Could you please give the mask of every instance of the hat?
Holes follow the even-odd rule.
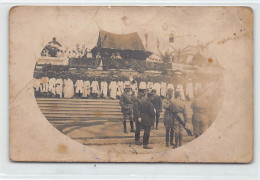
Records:
[[[139,88],[139,90],[146,90],[146,84],[144,83],[140,83]]]

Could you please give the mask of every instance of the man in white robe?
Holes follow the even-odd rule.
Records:
[[[77,93],[77,97],[81,98],[83,93],[83,80],[77,80],[75,84],[76,90],[75,88],[76,95]]]
[[[83,97],[86,98],[90,96],[91,90],[90,81],[84,81],[83,86]]]
[[[117,88],[116,95],[119,99],[124,91],[124,82],[122,81],[118,81],[117,84]]]
[[[35,97],[39,97],[40,93],[41,85],[41,80],[39,79],[34,79],[33,81],[33,85],[35,96]]]
[[[101,84],[101,92],[100,93],[103,98],[107,98],[107,93],[108,85],[106,81],[102,81]]]
[[[56,88],[55,90],[56,86],[56,80],[53,76],[53,78],[50,78],[49,83],[49,91],[51,95],[51,97],[55,97],[56,93]]]
[[[56,95],[60,98],[64,97],[62,96],[63,90],[63,80],[60,78],[56,80]]]
[[[99,95],[99,85],[98,81],[93,81],[91,85],[91,89],[92,95],[93,98],[97,98]]]
[[[151,89],[149,90],[153,89],[154,84],[152,83],[154,82],[148,82],[147,85],[147,89]]]
[[[115,81],[111,81],[109,86],[110,98],[115,99],[116,99],[117,93],[117,88],[118,90],[117,83]]]
[[[147,85],[146,82],[142,82],[144,81],[140,82],[139,86],[139,90],[140,89],[146,90],[147,89]]]
[[[171,83],[167,85],[167,90],[172,89],[174,95],[174,85]]]
[[[41,91],[44,97],[48,97],[47,96],[49,89],[49,78],[47,77],[42,77],[41,80]]]

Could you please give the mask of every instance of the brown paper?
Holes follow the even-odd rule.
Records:
[[[67,162],[168,162],[233,163],[250,163],[253,157],[253,12],[249,7],[13,7],[10,11],[9,21],[10,67],[10,159],[14,161]],[[183,131],[183,145],[175,148],[165,146],[164,110],[160,115],[159,130],[151,130],[149,143],[154,149],[145,149],[141,146],[135,145],[134,133],[130,131],[129,121],[127,121],[127,134],[123,133],[122,114],[118,103],[119,99],[113,100],[109,98],[87,99],[80,98],[34,97],[34,80],[40,63],[60,63],[57,57],[51,57],[41,54],[53,37],[61,44],[64,51],[77,51],[77,44],[89,50],[95,47],[99,48],[98,37],[101,36],[101,48],[112,50],[116,47],[123,53],[128,47],[132,53],[141,49],[142,53],[151,52],[151,56],[141,61],[153,64],[169,61],[176,69],[167,70],[168,76],[162,69],[158,76],[156,66],[149,72],[137,72],[134,68],[130,71],[115,69],[105,70],[106,62],[102,56],[103,64],[98,63],[94,68],[79,70],[79,65],[71,66],[70,72],[81,72],[89,77],[100,76],[96,78],[130,76],[144,78],[159,76],[171,77],[176,91],[179,84],[183,85],[185,98],[185,104],[191,104],[193,100],[187,101],[186,90],[188,80],[195,82],[201,82],[203,87],[203,94],[220,92],[219,97],[209,104],[208,113],[215,112],[211,125],[200,137],[189,136]],[[107,106],[94,108],[94,114],[89,115],[84,104],[107,103],[111,101],[116,108],[104,114]],[[121,119],[112,121],[108,119],[114,111]],[[214,79],[214,74],[219,80],[217,86],[213,87],[209,85]],[[186,65],[195,62],[197,56],[199,65]],[[192,125],[192,113],[187,121]],[[204,101],[209,101],[208,96],[204,96]],[[120,56],[121,62],[121,67],[125,63]],[[73,58],[84,55],[78,53]],[[147,81],[156,81],[155,77]],[[140,131],[142,140],[144,131]],[[171,58],[167,59],[167,52]],[[54,103],[57,109],[50,103]]]

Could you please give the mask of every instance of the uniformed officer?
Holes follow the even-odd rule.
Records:
[[[172,116],[174,119],[174,130],[173,130],[175,133],[175,148],[182,146],[182,138],[184,129],[183,127],[183,123],[184,123],[187,121],[186,115],[186,111],[185,104],[183,100],[181,100],[181,93],[178,91],[176,91],[175,94],[175,99],[173,99],[171,100],[171,104],[170,111],[172,112]],[[182,123],[180,122],[184,122]]]
[[[141,123],[140,125],[141,119],[141,112],[140,114],[141,106],[141,101],[144,97],[146,92],[146,85],[145,87],[143,86],[139,86],[139,88],[137,96],[132,96],[133,106],[133,111],[134,119],[136,127],[135,136],[135,144],[139,146],[143,145],[142,144],[142,142],[140,140],[140,135]]]
[[[173,89],[169,88],[166,93],[166,97],[162,102],[162,106],[164,110],[165,108],[164,114],[164,118],[163,116],[164,121],[164,125],[166,129],[166,135],[165,133],[166,141],[166,147],[169,147],[169,138],[170,140],[170,145],[173,146],[174,144],[173,145],[174,125],[174,120],[173,118],[170,110],[172,98],[173,98]]]
[[[207,103],[208,98],[200,92],[196,98],[193,101],[191,105],[192,111],[193,109],[192,121],[194,134],[195,138],[199,137],[200,135],[206,131],[209,125],[209,121],[208,117],[207,108],[208,108]]]
[[[123,119],[124,133],[127,133],[126,122],[127,117],[129,117],[131,129],[131,132],[135,132],[133,122],[133,107],[132,100],[131,89],[130,84],[126,84],[124,89],[124,93],[121,95],[119,103],[121,107],[121,111],[123,114]]]
[[[152,90],[147,93],[147,97],[142,99],[141,102],[141,111],[140,109],[141,117],[141,126],[142,126],[144,130],[143,141],[143,148],[146,149],[152,149],[152,147],[148,145],[149,143],[150,132],[153,121],[154,123],[155,115],[155,110],[152,102],[155,94],[157,93],[153,90]]]
[[[156,93],[154,97],[152,102],[153,102],[154,107],[156,111],[156,130],[158,130],[158,126],[160,115],[160,114],[162,111],[162,100],[160,96],[158,94],[156,89],[153,90],[156,92]],[[154,129],[154,125],[155,121],[152,125],[152,129]]]

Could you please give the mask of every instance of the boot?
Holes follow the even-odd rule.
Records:
[[[179,133],[179,146],[182,146],[182,133]]]
[[[143,145],[143,148],[146,149],[152,149],[154,148],[148,145]]]
[[[131,131],[131,132],[135,132],[134,125],[133,126],[133,121],[130,121]]]
[[[126,121],[123,122],[124,129],[124,133],[127,133],[126,125]]]

